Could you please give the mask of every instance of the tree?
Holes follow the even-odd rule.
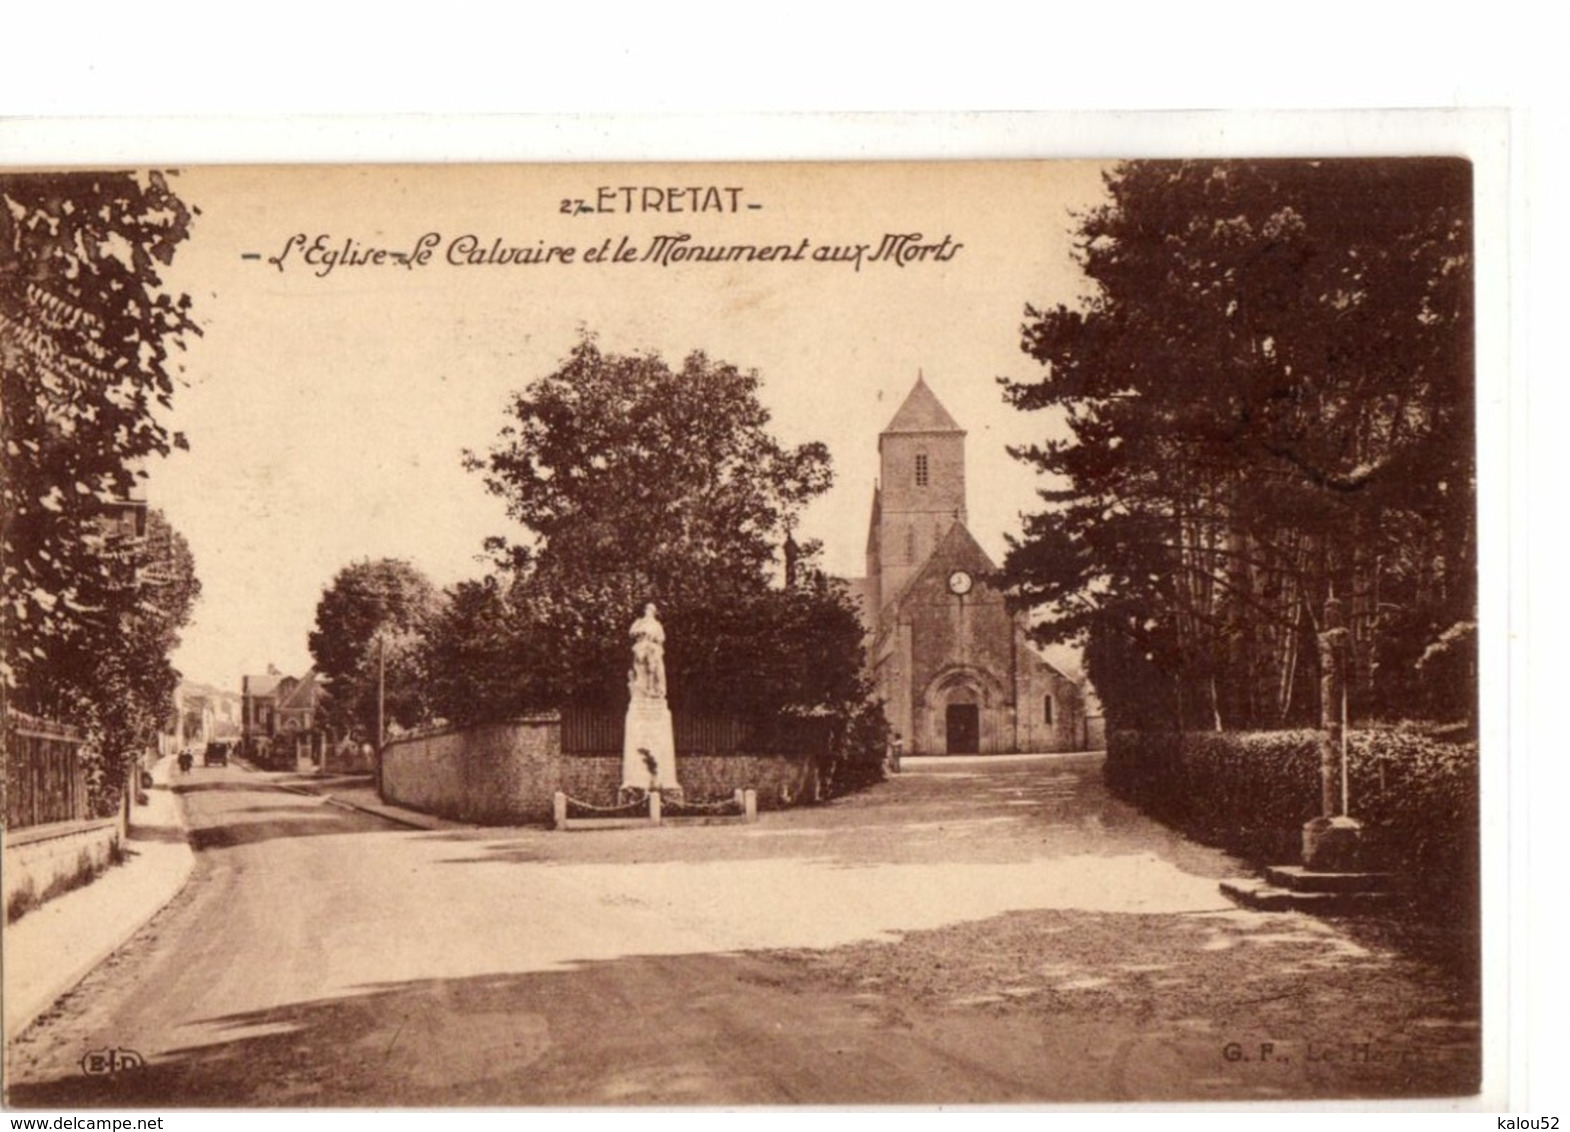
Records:
[[[504,719],[522,713],[527,705],[542,703],[546,696],[532,683],[530,658],[544,655],[543,645],[535,640],[535,627],[524,620],[509,583],[494,574],[478,581],[464,581],[447,590],[442,606],[428,628],[423,647],[423,669],[429,674],[431,709],[436,716],[459,726]]]
[[[116,806],[128,762],[150,744],[169,710],[177,676],[168,660],[199,591],[189,548],[157,511],[129,527],[116,519],[141,510],[130,499],[147,461],[185,443],[158,418],[173,402],[172,354],[196,328],[187,296],[166,293],[158,272],[187,237],[193,214],[157,172],[17,175],[0,178],[0,444],[5,449],[0,487],[3,526],[0,691],[21,709],[83,727],[93,804],[102,813]]]
[[[524,539],[493,538],[489,545],[520,581],[512,596],[518,608],[520,655],[526,658],[527,688],[548,707],[572,698],[617,703],[625,696],[626,629],[644,602],[656,601],[669,634],[668,671],[675,700],[743,710],[773,708],[810,691],[771,669],[790,642],[781,634],[788,601],[777,586],[781,554],[804,506],[831,484],[830,457],[821,442],[785,448],[768,432],[769,414],[758,398],[759,376],[694,352],[677,371],[655,355],[606,355],[585,335],[558,369],[515,396],[498,444],[485,457],[469,453],[467,461],[526,531]],[[810,545],[797,556],[810,561]]]
[[[441,608],[441,597],[426,576],[407,561],[387,558],[357,562],[340,570],[323,593],[307,643],[328,695],[328,716],[332,724],[367,735],[375,735],[379,669],[385,669],[385,707],[388,723],[407,728],[430,718],[429,681],[422,664],[424,635]]]
[[[68,660],[65,666],[86,677],[73,692],[79,704],[60,713],[65,719],[87,719],[89,779],[93,785],[95,806],[103,813],[113,810],[126,769],[134,757],[152,746],[174,708],[174,696],[181,677],[170,659],[200,594],[194,559],[184,538],[170,526],[159,510],[148,513],[146,535],[134,549],[135,566],[128,588],[135,602],[122,603],[116,645]]]
[[[34,174],[0,177],[0,442],[3,446],[4,604],[0,619],[6,650],[0,682],[22,707],[37,710],[53,693],[62,655],[114,647],[124,610],[121,580],[134,563],[134,545],[109,535],[104,510],[129,498],[141,463],[185,443],[158,419],[158,410],[170,408],[174,384],[170,350],[183,349],[185,335],[198,333],[187,296],[165,293],[158,272],[188,235],[192,214],[157,172]]]
[[[1347,602],[1352,704],[1359,712],[1398,713],[1415,705],[1465,715],[1470,703],[1425,702],[1419,661],[1442,654],[1453,669],[1471,639],[1459,628],[1475,619],[1470,169],[1463,161],[1131,162],[1108,175],[1109,203],[1080,218],[1081,264],[1096,290],[1079,307],[1027,312],[1023,349],[1046,368],[1037,380],[1003,383],[1014,406],[1060,413],[1071,437],[1016,451],[1053,482],[1004,565],[1021,601],[1045,607],[1041,636],[1090,638],[1087,660],[1113,723],[1148,715],[1150,680],[1167,683],[1179,726],[1269,726],[1318,718],[1315,637],[1331,595]]]
[[[127,769],[136,756],[150,747],[173,709],[179,676],[170,659],[201,591],[192,556],[185,539],[170,526],[161,512],[154,510],[147,514],[145,535],[115,537],[116,554],[104,561],[104,578],[99,582],[107,603],[87,629],[58,636],[44,655],[33,660],[26,670],[35,686],[30,689],[29,710],[81,726],[87,739],[84,749],[93,808],[102,814],[114,811]],[[114,625],[98,627],[112,615]]]

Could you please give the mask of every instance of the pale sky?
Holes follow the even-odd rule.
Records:
[[[497,438],[509,394],[553,370],[586,326],[608,352],[657,350],[674,366],[693,348],[760,374],[777,437],[790,444],[822,439],[833,454],[836,486],[806,513],[803,534],[824,540],[830,570],[858,576],[877,465],[876,438],[920,372],[967,433],[970,528],[995,559],[1035,498],[1033,473],[1004,454],[1004,444],[1043,439],[1052,422],[1004,406],[995,378],[1035,376],[1035,365],[1018,350],[1024,306],[1072,302],[1087,288],[1071,257],[1073,215],[1101,199],[1100,164],[1019,161],[1015,163],[207,168],[180,173],[176,191],[202,212],[165,281],[191,294],[204,336],[191,342],[172,420],[192,446],[151,468],[149,498],[191,542],[204,595],[174,661],[189,678],[237,689],[242,671],[305,669],[316,602],[337,570],[360,557],[406,557],[442,586],[484,573],[480,543],[489,534],[520,534],[460,460],[463,449],[486,450]],[[657,236],[685,234],[697,245],[808,245],[802,260],[746,263],[584,263],[585,251],[626,238],[643,254]],[[408,253],[428,232],[437,236],[424,266],[336,266],[323,277],[292,247],[281,271],[271,263],[293,235]],[[466,234],[480,247],[575,247],[572,264],[450,264],[449,249]],[[866,262],[887,234],[916,234],[953,252],[946,262]],[[818,248],[867,246],[862,264],[811,262]],[[622,188],[652,186],[648,204],[719,204],[724,211],[643,212],[644,194]],[[563,215],[564,200],[610,211]],[[713,185],[719,193],[664,192]]]

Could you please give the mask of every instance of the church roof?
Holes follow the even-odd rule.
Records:
[[[982,574],[993,574],[998,568],[964,523],[956,521],[951,525],[930,556],[927,562],[918,573],[922,573],[933,566],[945,572],[957,567],[963,567]]]
[[[312,706],[317,690],[317,671],[313,666],[306,673],[281,699],[278,705],[280,710],[307,708]]]
[[[1042,645],[1027,637],[1026,644],[1030,652],[1042,663],[1060,675],[1083,686],[1085,682],[1081,654],[1061,644]]]
[[[881,525],[881,487],[875,484],[874,488],[866,547],[866,553],[870,555],[876,550],[880,549],[879,540]]]
[[[279,683],[284,678],[284,674],[270,668],[269,673],[248,675],[243,678],[243,687],[252,698],[271,696],[275,693]]]
[[[891,606],[896,611],[911,593],[926,579],[935,577],[945,579],[952,570],[962,568],[971,572],[980,584],[986,585],[984,579],[997,571],[996,565],[963,523],[955,521],[925,561],[906,580],[895,594],[886,595],[883,614],[879,620],[885,624],[892,624],[897,614],[889,612]]]
[[[885,429],[883,434],[902,433],[964,432],[926,384],[923,377],[918,372],[918,380],[893,418]]]

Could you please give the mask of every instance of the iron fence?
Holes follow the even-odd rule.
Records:
[[[6,829],[13,830],[60,821],[85,820],[90,817],[86,773],[78,754],[85,740],[74,727],[8,710],[4,719],[6,773],[4,807]]]

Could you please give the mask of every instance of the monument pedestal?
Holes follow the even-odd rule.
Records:
[[[1263,879],[1238,878],[1221,881],[1221,892],[1244,907],[1265,911],[1301,911],[1340,915],[1387,907],[1394,901],[1394,876],[1369,870],[1369,849],[1362,824],[1345,815],[1314,818],[1303,827],[1303,865],[1269,866]]]
[[[1312,818],[1303,828],[1303,864],[1306,869],[1317,872],[1351,873],[1361,871],[1364,866],[1364,846],[1363,827],[1356,819],[1344,816]]]
[[[624,730],[622,789],[634,788],[645,791],[678,791],[672,717],[665,700],[640,700],[635,698],[629,703]]]

